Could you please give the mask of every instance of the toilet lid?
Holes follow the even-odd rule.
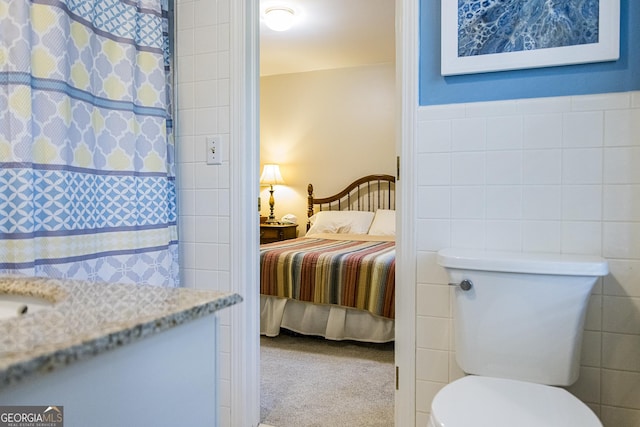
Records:
[[[438,427],[490,427],[543,427],[602,427],[601,423],[592,411],[583,403],[564,389],[555,387],[513,380],[487,377],[467,376],[447,385],[436,395],[432,403],[432,418]]]

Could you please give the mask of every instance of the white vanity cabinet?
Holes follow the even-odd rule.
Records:
[[[0,336],[10,338],[0,342],[0,407],[17,405],[38,406],[62,406],[64,427],[169,427],[180,426],[201,427],[218,425],[218,351],[219,320],[217,311],[242,301],[239,295],[187,289],[166,289],[113,285],[101,289],[99,285],[88,285],[96,294],[92,303],[83,307],[79,299],[73,296],[77,292],[86,298],[87,290],[81,283],[68,284],[56,281],[55,288],[66,296],[48,312],[42,311],[23,318],[0,321]],[[109,295],[120,301],[108,301]],[[4,283],[0,276],[0,293]],[[30,287],[19,286],[22,292]]]

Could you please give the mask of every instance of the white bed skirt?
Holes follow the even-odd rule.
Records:
[[[364,311],[336,306],[322,305],[275,297],[260,295],[260,334],[272,337],[279,335],[281,327],[301,334],[319,336],[333,340],[351,340],[364,342],[381,343],[394,341],[394,320],[375,316]]]

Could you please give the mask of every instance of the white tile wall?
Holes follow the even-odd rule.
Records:
[[[445,384],[463,375],[455,363],[452,325],[450,317],[452,301],[445,274],[435,261],[435,250],[449,246],[525,251],[572,252],[602,255],[609,260],[611,273],[595,287],[588,308],[579,380],[569,390],[587,403],[600,417],[606,427],[640,426],[640,166],[640,92],[549,98],[424,107],[419,108],[417,243],[418,247],[416,400],[418,421],[427,419],[432,396]]]
[[[178,171],[179,234],[181,251],[182,286],[225,291],[231,291],[229,281],[229,196],[230,192],[229,159],[223,157],[223,165],[211,166],[205,164],[205,135],[220,135],[228,139],[230,129],[229,116],[230,107],[229,18],[229,0],[177,0],[176,21],[177,38],[176,55],[177,106],[176,139]],[[220,351],[220,426],[230,426],[231,368],[230,310],[221,312]]]

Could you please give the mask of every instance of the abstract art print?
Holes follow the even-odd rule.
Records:
[[[617,60],[619,56],[619,34],[620,0],[441,0],[442,41],[441,72],[443,76],[520,69]]]

